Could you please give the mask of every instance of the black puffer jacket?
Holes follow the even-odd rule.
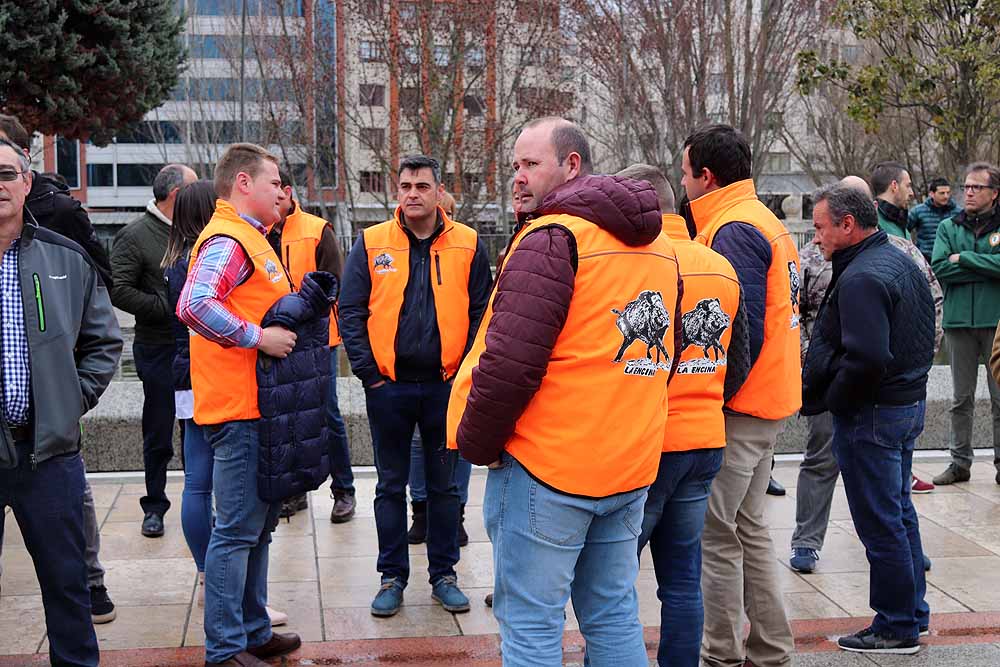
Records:
[[[26,207],[41,227],[57,233],[76,242],[90,258],[104,284],[110,291],[112,287],[112,276],[109,258],[104,246],[99,240],[87,213],[83,208],[80,202],[71,196],[67,187],[49,177],[33,172],[32,188],[25,202]]]
[[[272,306],[262,320],[262,327],[278,325],[297,333],[296,345],[288,357],[280,360],[258,352],[257,372],[260,440],[258,478],[258,494],[265,502],[275,502],[319,488],[330,473],[328,446],[329,432],[326,415],[330,384],[329,319],[332,305],[338,298],[339,282],[334,275],[324,272],[312,272],[305,275],[299,291],[283,297]]]
[[[864,405],[876,403],[895,405],[906,404],[925,399],[927,376],[933,360],[935,339],[935,308],[926,277],[909,257],[889,243],[885,232],[879,231],[862,242],[834,253],[832,279],[815,324],[803,371],[803,415],[815,415],[827,410],[839,415],[847,414]]]

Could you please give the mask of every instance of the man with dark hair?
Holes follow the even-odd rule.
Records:
[[[909,211],[907,228],[915,237],[915,243],[929,263],[930,262],[938,226],[944,220],[952,217],[961,210],[952,198],[952,189],[948,180],[940,176],[931,180],[927,189],[927,199]]]
[[[98,238],[87,213],[79,202],[69,194],[69,188],[54,176],[33,171],[30,192],[26,201],[26,206],[40,226],[62,235],[78,243],[92,260],[99,275],[107,287],[111,288],[112,274],[108,255],[103,244]],[[20,147],[28,156],[31,140],[30,135],[15,116],[0,114],[0,138],[7,138]]]
[[[874,167],[871,177],[871,185],[877,204],[878,225],[882,230],[891,235],[907,238],[908,215],[907,210],[908,204],[913,195],[910,175],[902,164],[895,162],[883,162]]]
[[[970,480],[973,458],[972,431],[979,364],[989,359],[1000,314],[1000,211],[997,206],[1000,193],[1000,170],[984,161],[969,165],[964,181],[965,209],[939,224],[932,257],[932,268],[945,289],[944,318],[945,337],[948,343],[953,381],[954,401],[951,410],[951,463],[946,470],[934,478],[934,484],[951,484]],[[1000,485],[1000,389],[992,373],[987,373],[987,384],[991,399],[994,464],[997,469],[996,482]]]
[[[751,152],[745,137],[729,125],[712,125],[694,132],[686,141],[682,161],[683,181],[697,233],[696,240],[728,258],[740,280],[749,324],[751,370],[743,387],[725,402],[726,457],[711,490],[703,538],[704,562],[705,629],[701,659],[711,667],[740,664],[745,658],[758,667],[786,667],[794,647],[777,577],[774,550],[764,518],[764,499],[770,476],[775,441],[786,419],[797,411],[801,403],[798,306],[800,290],[797,250],[788,231],[757,197],[751,175]],[[750,618],[750,633],[744,648],[742,630],[744,609]]]
[[[833,266],[833,277],[812,334],[803,372],[803,415],[816,415],[828,411],[833,414],[833,451],[840,469],[857,535],[864,545],[871,569],[869,600],[876,614],[869,628],[837,640],[841,649],[864,653],[917,653],[919,634],[929,627],[929,608],[925,600],[926,585],[918,518],[910,498],[913,443],[923,430],[927,376],[932,363],[935,336],[934,305],[925,275],[906,255],[890,245],[869,199],[855,188],[838,184],[819,191],[814,198],[815,243]]]
[[[301,285],[304,275],[313,271],[324,271],[341,278],[344,267],[344,259],[332,225],[322,218],[307,213],[294,198],[292,179],[284,169],[278,169],[285,198],[281,204],[281,219],[268,232],[267,239],[284,264],[295,288]],[[327,408],[330,437],[328,448],[332,476],[331,491],[334,503],[329,519],[334,523],[344,523],[351,520],[355,512],[355,490],[346,429],[337,400],[337,380],[339,373],[339,347],[342,342],[336,317],[337,306],[333,303],[330,324],[331,385]],[[288,517],[308,507],[306,493],[283,501],[279,517]]]
[[[370,606],[372,615],[388,618],[399,611],[410,572],[406,520],[406,494],[414,429],[419,427],[424,450],[427,493],[427,549],[433,598],[451,613],[469,611],[469,601],[457,585],[459,494],[454,475],[456,454],[445,451],[445,421],[451,382],[473,339],[487,302],[492,279],[488,254],[475,229],[451,220],[439,205],[443,192],[438,161],[423,155],[402,158],[398,172],[398,203],[392,219],[362,231],[348,257],[339,306],[341,332],[352,370],[364,384],[378,477],[374,507],[379,543],[378,569],[381,574],[381,587]]]
[[[3,324],[0,348],[0,506],[0,543],[9,507],[38,575],[52,666],[96,667],[99,663],[99,649],[93,625],[88,587],[84,509],[85,473],[81,456],[80,417],[95,407],[116,370],[122,347],[121,335],[106,288],[83,250],[75,243],[36,224],[24,204],[31,187],[30,162],[19,146],[0,138],[0,320]]]
[[[161,262],[166,249],[176,195],[182,186],[197,179],[195,172],[183,165],[172,164],[164,167],[153,180],[153,199],[149,201],[143,214],[125,226],[116,236],[112,252],[113,285],[111,295],[115,306],[134,315],[136,319],[133,352],[137,373],[143,385],[144,400],[142,418],[143,447],[146,493],[140,500],[144,515],[141,531],[145,537],[158,537],[164,534],[163,517],[171,505],[165,493],[167,466],[173,455],[173,438],[175,410],[171,369],[175,348],[172,326]]]

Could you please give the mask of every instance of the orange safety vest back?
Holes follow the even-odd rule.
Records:
[[[757,197],[752,180],[746,179],[704,195],[690,202],[698,234],[695,240],[709,247],[720,229],[731,222],[743,222],[754,226],[770,244],[772,259],[767,275],[764,340],[760,353],[744,385],[725,406],[733,411],[768,420],[783,419],[795,413],[801,406],[801,371],[799,317],[799,295],[800,287],[798,253],[789,231]]]
[[[297,205],[295,211],[286,218],[281,232],[282,258],[286,270],[296,290],[301,286],[301,282],[305,274],[317,270],[316,261],[316,250],[320,242],[324,229],[329,225],[324,219],[305,212]],[[342,343],[337,320],[337,308],[335,303],[332,310],[330,320],[330,346],[334,347]]]
[[[471,267],[478,243],[478,234],[474,229],[450,219],[440,207],[437,212],[445,227],[431,244],[430,276],[441,343],[441,375],[443,380],[450,380],[457,371],[467,344],[470,324],[468,286]],[[373,355],[383,375],[395,381],[396,341],[400,313],[409,276],[410,241],[400,221],[400,208],[392,219],[365,229],[363,233],[371,282],[368,329]]]
[[[741,290],[736,272],[722,255],[690,239],[684,219],[677,215],[663,215],[663,230],[674,245],[684,287],[681,302],[681,348],[678,352],[678,367],[668,389],[669,410],[666,435],[663,446],[663,452],[675,452],[724,447],[726,442],[723,408],[727,358],[732,329],[739,306]]]
[[[565,324],[555,343],[542,383],[519,419],[505,449],[539,481],[563,493],[592,497],[603,497],[640,488],[655,481],[667,417],[667,386],[674,353],[675,318],[679,287],[677,259],[669,239],[661,235],[648,246],[630,247],[596,224],[568,214],[544,215],[523,228],[511,243],[504,265],[527,235],[540,227],[556,225],[566,229],[574,236],[578,259],[573,294]],[[467,403],[473,373],[486,346],[487,324],[483,325],[454,382],[448,410],[448,447],[457,448],[457,430]],[[495,287],[482,322],[490,322],[496,291]]]
[[[198,425],[213,425],[231,421],[256,419],[260,417],[256,375],[257,350],[237,347],[225,348],[192,332],[190,341],[191,377],[194,396],[194,419]],[[226,236],[238,242],[253,265],[253,271],[246,281],[236,287],[222,303],[225,308],[245,321],[259,325],[272,305],[293,290],[281,262],[263,234],[239,216],[230,203],[219,199],[212,218],[195,243],[191,255],[190,266],[194,266],[202,245],[214,236]]]

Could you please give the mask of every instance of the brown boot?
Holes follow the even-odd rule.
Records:
[[[242,652],[221,663],[205,661],[205,667],[270,667],[267,663],[263,662],[247,652]]]
[[[334,504],[330,516],[330,521],[336,524],[345,523],[351,520],[355,514],[356,508],[356,503],[355,494],[341,491],[333,491]]]
[[[271,639],[266,643],[260,646],[252,648],[248,648],[246,652],[257,658],[264,659],[272,657],[284,655],[293,651],[301,646],[301,639],[297,634],[291,633],[272,633]]]

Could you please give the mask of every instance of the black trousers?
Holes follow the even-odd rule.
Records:
[[[174,390],[171,370],[175,349],[174,345],[153,345],[134,343],[133,348],[136,369],[143,386],[144,398],[142,418],[143,451],[146,493],[140,500],[144,513],[152,512],[163,516],[171,506],[165,492],[167,468],[173,454],[173,432],[175,420]]]

